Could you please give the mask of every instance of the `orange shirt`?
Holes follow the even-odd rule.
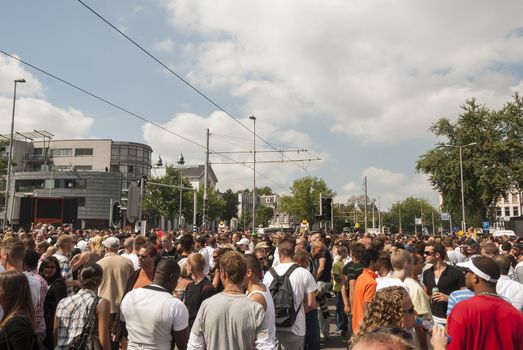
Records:
[[[139,275],[134,285],[133,284],[133,289],[141,288],[142,287],[151,284],[153,276],[149,276],[152,278],[149,278],[143,269],[140,269]]]
[[[353,332],[356,332],[360,322],[364,319],[364,303],[370,303],[374,296],[376,292],[377,282],[374,280],[378,277],[375,272],[367,268],[365,268],[357,279],[354,290],[354,297],[352,313],[352,326]]]

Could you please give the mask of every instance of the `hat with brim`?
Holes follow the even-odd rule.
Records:
[[[489,275],[485,272],[479,269],[474,263],[474,258],[471,259],[465,262],[455,264],[459,267],[470,270],[471,272],[475,274],[479,277],[489,282],[496,282],[499,280],[496,278],[494,278]]]

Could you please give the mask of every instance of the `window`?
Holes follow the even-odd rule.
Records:
[[[125,157],[125,159],[128,155],[128,148],[126,147],[120,147],[120,157]]]
[[[119,165],[117,164],[112,164],[111,167],[111,172],[119,172]]]
[[[76,179],[75,182],[75,188],[84,189],[87,187],[87,181],[84,179]]]
[[[54,157],[61,157],[72,156],[72,149],[70,148],[57,148],[51,150],[51,155]]]
[[[80,166],[75,166],[74,169],[78,171],[88,171],[92,170],[92,166],[88,165],[78,165]]]
[[[54,182],[54,188],[65,189],[71,189],[75,188],[84,189],[86,188],[86,180],[84,179],[55,179]]]
[[[519,216],[519,209],[516,205],[514,208],[513,206],[513,216]]]
[[[15,185],[15,191],[18,192],[31,192],[35,189],[43,189],[45,181],[42,179],[39,179],[35,180],[16,180]]]
[[[502,212],[501,208],[497,208],[496,211],[496,217],[500,217],[502,216]]]
[[[119,146],[114,146],[113,144],[111,151],[111,156],[116,157],[118,157],[120,154],[120,150]]]
[[[137,154],[137,150],[136,147],[131,147],[133,146],[129,147],[128,156],[131,158],[136,158]]]
[[[75,151],[75,155],[76,157],[81,156],[93,156],[93,148],[76,148]]]
[[[510,207],[505,207],[504,210],[505,217],[510,217]]]
[[[85,197],[79,197],[78,199],[77,197],[78,203],[78,207],[85,207],[86,199]]]
[[[35,148],[33,152],[34,156],[35,155],[41,156],[43,153],[43,148]]]
[[[53,166],[53,170],[56,171],[68,171],[72,170],[71,166],[67,165],[65,166],[61,165],[63,166],[54,165],[56,166]]]

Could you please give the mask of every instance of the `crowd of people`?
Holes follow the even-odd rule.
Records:
[[[120,230],[76,230],[66,227],[39,224],[27,231],[6,228],[0,234],[0,349],[233,349],[319,349],[334,335],[344,337],[348,349],[523,349],[523,240],[518,238],[465,235],[443,237],[297,231],[293,234],[250,232],[196,232],[151,230],[146,236]],[[335,324],[335,333],[329,332],[331,319]],[[329,305],[336,305],[331,315]]]

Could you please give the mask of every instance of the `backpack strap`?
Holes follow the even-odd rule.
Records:
[[[294,264],[290,266],[283,276],[284,277],[290,277],[290,276],[294,270],[296,270],[299,266],[298,264]]]

